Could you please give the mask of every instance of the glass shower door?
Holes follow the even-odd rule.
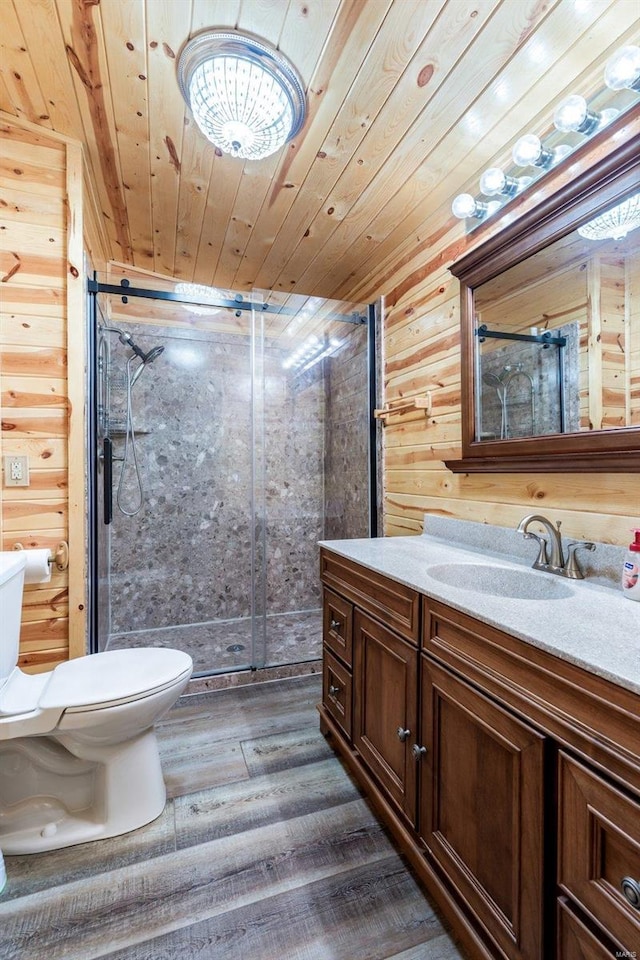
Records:
[[[98,293],[96,324],[98,488],[103,494],[96,512],[99,650],[151,645],[177,648],[192,654],[196,676],[270,667],[283,670],[321,658],[321,595],[318,564],[320,539],[369,536],[369,432],[370,414],[367,310],[360,305],[311,298],[254,292],[252,298],[200,288],[203,302],[179,301],[183,285],[166,280],[167,300],[162,289],[142,289],[137,286]],[[112,516],[107,522],[104,513],[109,484],[105,484],[107,446],[111,450],[113,471]]]
[[[260,665],[278,667],[320,660],[322,643],[321,590],[319,575],[319,541],[331,538],[367,537],[370,529],[369,464],[369,378],[367,309],[362,305],[296,295],[286,297],[254,290],[254,324],[260,362],[256,366],[254,410],[256,426],[256,576],[257,650],[265,653]]]

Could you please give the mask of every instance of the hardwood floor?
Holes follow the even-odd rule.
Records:
[[[458,960],[461,955],[356,787],[319,732],[315,705],[320,697],[320,677],[308,676],[184,697],[157,727],[169,797],[163,816],[146,827],[120,837],[29,857],[5,857],[9,884],[0,901],[0,958],[6,960],[210,960]]]

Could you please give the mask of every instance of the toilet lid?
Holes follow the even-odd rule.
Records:
[[[58,665],[52,672],[48,682],[39,698],[38,705],[40,709],[83,707],[93,705],[106,705],[110,702],[132,700],[171,684],[193,668],[191,657],[182,651],[159,648],[132,648],[127,650],[109,651],[71,660]]]

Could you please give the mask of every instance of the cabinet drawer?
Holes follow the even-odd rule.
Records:
[[[607,948],[571,911],[564,899],[560,899],[558,906],[558,960],[611,960],[616,954]],[[622,951],[618,951],[618,956],[622,956]]]
[[[640,805],[583,765],[561,751],[559,758],[559,882],[562,889],[586,911],[623,951],[637,951],[640,943]],[[632,905],[624,894],[625,886],[631,898],[637,890],[637,905]]]
[[[323,661],[323,704],[332,717],[348,737],[351,738],[352,722],[352,678],[350,672],[325,647]]]
[[[323,584],[374,616],[401,635],[417,645],[419,626],[419,595],[415,590],[350,561],[321,549],[321,577]]]
[[[325,587],[323,606],[323,637],[325,645],[348,666],[352,666],[352,645],[353,611],[352,604]]]

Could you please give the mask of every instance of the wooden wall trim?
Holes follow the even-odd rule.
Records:
[[[69,143],[67,147],[67,167],[66,174],[68,226],[67,233],[67,308],[68,418],[69,566],[69,657],[77,657],[86,653],[87,609],[87,556],[86,483],[87,463],[85,438],[86,434],[85,370],[86,356],[86,299],[83,257],[83,157],[80,145]]]

